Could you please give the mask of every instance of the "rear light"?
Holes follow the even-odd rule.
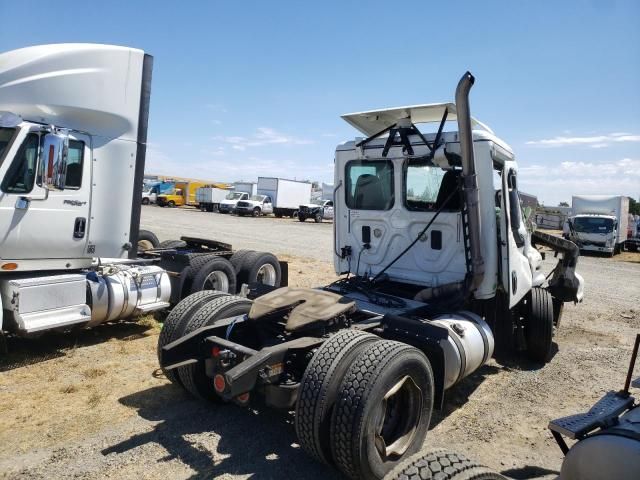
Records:
[[[211,353],[214,358],[217,358],[220,354],[220,348],[217,346],[213,346],[215,347],[212,347]]]
[[[224,391],[226,387],[226,383],[223,375],[219,374],[216,374],[214,378],[214,387],[217,392],[220,393],[224,392]]]

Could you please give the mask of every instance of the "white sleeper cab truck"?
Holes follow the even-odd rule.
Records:
[[[140,50],[102,45],[67,44],[31,47],[0,54],[0,249],[1,330],[27,335],[50,329],[82,325],[89,326],[167,307],[171,289],[167,273],[159,267],[136,261],[151,79],[152,57]],[[118,195],[113,195],[113,185],[118,185]]]
[[[603,252],[611,256],[620,252],[627,239],[628,231],[628,221],[629,199],[625,196],[599,195],[581,195],[572,197],[572,212],[567,221],[568,231],[565,235],[582,250],[587,251]]]
[[[455,102],[361,112],[342,117],[366,136],[337,146],[335,161],[334,265],[341,279],[318,289],[288,288],[250,290],[246,296],[209,299],[186,297],[164,324],[159,343],[160,366],[170,379],[200,398],[247,404],[252,394],[261,394],[268,405],[295,411],[295,428],[300,446],[314,458],[333,466],[352,479],[379,479],[423,446],[433,410],[443,408],[445,391],[485,364],[497,350],[503,356],[521,353],[542,364],[551,358],[553,332],[560,322],[563,303],[583,300],[583,281],[575,271],[579,252],[575,245],[564,239],[530,231],[523,218],[518,191],[518,170],[513,151],[486,126],[469,116],[468,93],[475,78],[467,72],[458,84]],[[542,269],[542,257],[534,245],[543,245],[559,252],[559,263],[548,276]],[[455,131],[444,131],[447,121],[458,122]],[[430,123],[438,133],[426,133]]]

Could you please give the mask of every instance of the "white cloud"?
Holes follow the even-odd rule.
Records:
[[[590,136],[575,136],[571,137],[565,136],[558,136],[548,139],[526,141],[526,145],[532,145],[550,147],[560,147],[576,145],[581,146],[590,146],[594,148],[602,148],[608,146],[613,143],[640,142],[640,135],[636,135],[622,132],[617,132],[609,134]]]
[[[213,140],[221,141],[232,145],[235,150],[243,150],[249,147],[258,147],[270,145],[305,145],[313,143],[311,140],[292,136],[281,133],[272,128],[266,127],[260,127],[251,137],[235,136],[216,136]]]
[[[535,164],[519,168],[519,177],[523,191],[537,195],[540,199],[549,204],[555,204],[560,201],[570,201],[572,195],[579,194],[604,194],[627,195],[636,198],[640,192],[640,159],[624,158],[616,161],[598,162],[566,161],[550,166]]]

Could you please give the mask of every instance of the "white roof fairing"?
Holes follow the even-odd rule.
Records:
[[[29,47],[11,51],[0,54],[0,110],[12,112],[29,121],[54,125],[109,138],[119,138],[136,141],[137,137],[140,106],[144,52],[137,49],[117,46],[93,44],[55,44]]]
[[[406,118],[410,118],[413,124],[426,123],[438,123],[442,120],[445,109],[448,109],[447,121],[453,121],[457,120],[457,111],[454,103],[436,103],[429,104],[406,106],[360,112],[342,115],[341,118],[366,135],[371,136],[395,124],[400,120]],[[471,119],[472,127],[485,130],[492,134],[494,133],[488,126],[472,117]]]

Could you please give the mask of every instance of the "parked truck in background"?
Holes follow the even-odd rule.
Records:
[[[200,210],[210,212],[217,211],[221,203],[226,200],[231,190],[219,188],[211,186],[205,186],[197,189],[196,192],[196,201]]]
[[[322,183],[322,188],[320,192],[320,196],[311,199],[309,203],[300,205],[297,216],[299,221],[303,223],[307,219],[312,219],[317,223],[319,223],[326,219],[332,220],[334,216],[334,209],[333,192],[334,188],[333,184]]]
[[[190,181],[192,182],[176,182],[173,192],[158,195],[156,201],[157,204],[162,207],[197,206],[196,193],[197,189],[205,186],[205,182]]]
[[[163,182],[150,184],[146,184],[143,189],[142,196],[142,204],[147,205],[151,203],[156,203],[158,194],[161,194],[173,192],[175,188],[175,182],[168,182]]]
[[[620,252],[626,242],[628,233],[628,221],[629,199],[625,196],[603,195],[574,195],[572,199],[572,207],[571,216],[567,219],[568,233],[564,234],[583,251],[592,251],[605,253],[611,256]]]
[[[258,194],[269,197],[272,202],[274,215],[279,218],[284,216],[295,217],[301,204],[310,203],[312,183],[273,177],[259,177],[257,187]]]
[[[220,204],[218,209],[219,213],[234,213],[236,208],[237,202],[247,200],[257,193],[257,187],[255,182],[234,182],[234,187],[233,191],[229,192],[225,199]]]

